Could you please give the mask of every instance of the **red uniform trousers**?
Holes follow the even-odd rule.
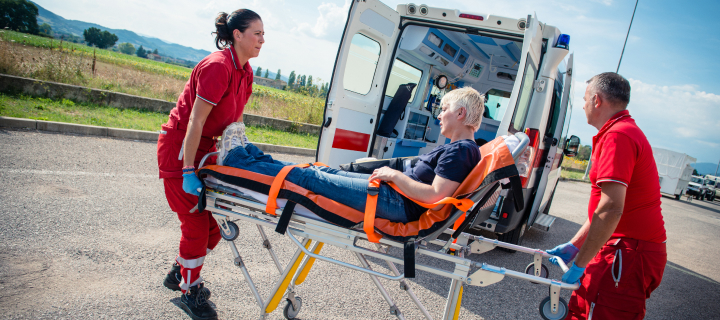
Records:
[[[585,319],[643,319],[645,314],[645,301],[661,282],[667,260],[666,247],[665,243],[656,243],[626,238],[615,238],[608,241],[594,258],[587,266],[579,288],[573,292],[569,304],[569,313],[566,320]]]
[[[165,178],[164,183],[166,196],[172,210],[177,213],[178,218],[181,223],[181,237],[179,247],[179,256],[175,259],[181,267],[181,273],[183,280],[180,286],[183,292],[188,288],[187,284],[194,286],[203,281],[200,273],[206,255],[217,245],[221,238],[220,231],[216,221],[213,217],[210,211],[197,212],[197,210],[193,213],[188,212],[198,204],[198,197],[187,193],[182,188],[183,178]]]
[[[187,193],[182,188],[183,181],[181,172],[182,164],[182,147],[185,134],[184,128],[177,128],[167,124],[162,126],[163,132],[158,139],[158,158],[160,177],[164,179],[165,194],[171,209],[176,212],[181,224],[181,237],[179,247],[179,256],[175,259],[181,267],[181,273],[183,280],[180,285],[183,292],[188,288],[188,283],[192,286],[202,282],[200,274],[206,254],[216,246],[221,238],[219,227],[209,211],[189,213],[198,203],[198,197]],[[215,151],[214,140],[202,137],[198,148],[194,163],[197,167],[200,161],[207,153]],[[210,157],[207,164],[215,164],[215,157]]]

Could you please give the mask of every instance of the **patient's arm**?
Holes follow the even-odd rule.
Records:
[[[431,186],[416,181],[397,170],[391,169],[387,166],[374,171],[369,180],[379,179],[379,180],[392,182],[409,198],[425,203],[433,203],[441,200],[446,197],[451,197],[455,190],[459,187],[460,183],[440,177],[439,175],[436,175]],[[437,210],[444,205],[440,205],[432,209]]]

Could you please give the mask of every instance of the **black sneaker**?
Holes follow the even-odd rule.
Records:
[[[181,291],[180,284],[182,279],[181,274],[181,268],[179,264],[173,263],[172,267],[167,274],[165,279],[163,283],[164,286],[174,291]],[[211,295],[211,291],[203,286],[203,290],[207,299],[209,299]]]
[[[180,305],[193,320],[217,320],[217,313],[210,305],[207,300],[207,296],[205,294],[203,289],[205,289],[203,283],[197,285],[192,287],[181,296],[180,301]]]

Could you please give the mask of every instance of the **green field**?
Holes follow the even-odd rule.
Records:
[[[0,72],[18,76],[90,87],[169,101],[176,101],[192,71],[188,68],[106,50],[73,43],[63,42],[53,39],[4,30],[0,32]],[[246,113],[298,122],[318,125],[322,123],[324,99],[258,85],[254,85],[252,95],[246,107]],[[93,52],[95,52],[97,62],[93,61]]]
[[[95,54],[98,61],[125,66],[129,66],[135,69],[173,77],[177,79],[188,79],[192,69],[184,67],[146,59],[109,50],[96,48],[80,44],[68,42],[64,42],[54,39],[6,30],[0,32],[0,39],[13,43],[18,44],[42,48],[46,48],[74,54],[90,58]]]
[[[60,122],[149,131],[158,131],[163,123],[167,122],[168,113],[155,112],[133,109],[120,109],[90,104],[79,104],[67,99],[57,100],[24,96],[11,96],[0,93],[0,116]],[[318,135],[291,133],[266,127],[248,127],[246,132],[251,142],[315,149],[317,145]]]

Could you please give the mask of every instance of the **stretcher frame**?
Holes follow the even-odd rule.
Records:
[[[378,278],[400,282],[401,287],[428,320],[434,319],[415,294],[395,265],[404,263],[403,259],[389,254],[387,248],[391,247],[403,250],[404,243],[383,238],[375,246],[375,250],[358,245],[360,240],[367,240],[367,235],[361,230],[347,229],[328,222],[293,214],[285,235],[297,248],[287,266],[283,267],[276,255],[263,228],[276,228],[283,209],[277,209],[275,216],[265,213],[266,204],[249,197],[243,196],[241,191],[205,180],[206,190],[205,194],[206,210],[210,211],[220,227],[222,237],[228,241],[234,257],[234,264],[240,268],[248,285],[260,308],[259,319],[264,319],[276,309],[284,296],[287,303],[284,309],[284,316],[288,319],[294,318],[300,311],[302,300],[296,293],[295,288],[305,280],[315,261],[320,260],[367,274],[371,279],[388,305],[390,313],[398,319],[406,319]],[[458,320],[464,285],[484,287],[499,282],[506,276],[548,286],[551,295],[541,302],[540,310],[542,315],[544,303],[546,312],[559,318],[562,312],[567,312],[567,305],[560,297],[560,290],[575,290],[580,286],[546,278],[548,269],[542,263],[543,258],[554,257],[542,250],[529,248],[469,234],[462,232],[457,239],[441,240],[436,238],[418,241],[415,253],[455,264],[451,271],[416,262],[415,269],[451,279],[442,318],[444,320]],[[234,241],[239,234],[238,226],[232,221],[245,221],[256,225],[263,244],[281,275],[267,299],[263,299],[253,281]],[[501,247],[533,255],[533,259],[525,273],[474,261],[466,258],[470,254],[482,254],[496,247]],[[352,251],[360,262],[360,266],[323,256],[319,252],[325,244]],[[365,257],[371,257],[385,261],[392,275],[373,270]],[[210,153],[202,159],[200,168],[207,158],[218,153]],[[564,273],[568,267],[558,259]],[[446,229],[442,233],[451,234],[456,230]],[[430,244],[440,246],[440,250],[431,248]],[[514,151],[513,158],[518,158]]]

